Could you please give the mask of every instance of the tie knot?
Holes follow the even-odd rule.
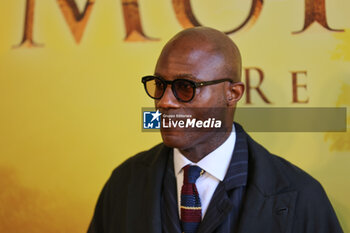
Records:
[[[184,170],[184,183],[186,183],[195,184],[195,183],[198,178],[203,172],[203,171],[200,167],[196,166],[192,166],[188,165],[183,168]]]

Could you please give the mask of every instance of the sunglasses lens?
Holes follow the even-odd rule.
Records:
[[[164,92],[165,86],[163,82],[159,79],[157,78],[153,78],[155,79],[148,80],[146,83],[146,89],[149,95],[153,98],[157,99],[161,98]]]
[[[184,102],[189,101],[193,98],[195,89],[195,87],[193,83],[189,81],[183,80],[178,80],[174,81],[173,85],[176,96]]]

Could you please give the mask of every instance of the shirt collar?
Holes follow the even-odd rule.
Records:
[[[175,174],[180,173],[183,167],[187,165],[196,165],[198,166],[222,182],[224,178],[229,166],[235,144],[236,138],[235,126],[233,125],[230,135],[223,144],[222,144],[217,148],[202,159],[198,163],[194,163],[189,160],[176,148],[174,148],[174,168]]]

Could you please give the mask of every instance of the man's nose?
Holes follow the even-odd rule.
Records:
[[[156,101],[156,108],[163,109],[179,108],[180,107],[179,102],[174,95],[172,91],[171,86],[167,85],[167,86],[163,95],[162,98]]]

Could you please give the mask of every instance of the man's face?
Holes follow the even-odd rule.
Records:
[[[208,47],[194,43],[190,41],[184,41],[183,43],[164,49],[158,61],[155,71],[155,75],[171,81],[180,78],[188,79],[197,82],[206,81],[210,81],[218,79],[227,78],[222,76],[222,70],[224,59],[220,55],[213,52]],[[155,105],[162,113],[167,115],[178,114],[183,114],[192,115],[192,118],[201,119],[215,118],[223,120],[227,118],[227,107],[225,99],[225,86],[228,83],[220,83],[215,85],[201,87],[196,89],[194,98],[189,102],[182,102],[176,99],[171,89],[171,85],[168,85],[162,98],[155,101]],[[168,129],[161,128],[161,133],[164,144],[170,147],[175,147],[184,150],[194,147],[199,144],[209,143],[211,137],[215,136],[216,131],[182,130],[178,128]]]

